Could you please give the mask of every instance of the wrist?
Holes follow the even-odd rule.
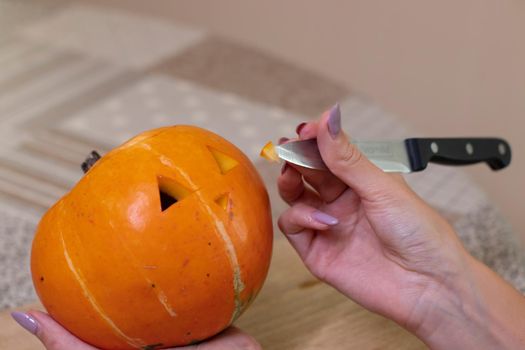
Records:
[[[461,263],[455,273],[443,280],[421,298],[420,303],[425,311],[413,333],[433,349],[468,348],[484,349],[507,348],[517,348],[524,345],[523,335],[525,331],[524,313],[525,309],[524,297],[483,264],[474,258],[465,251]]]
[[[472,276],[471,271],[474,265],[470,257],[466,251],[461,250],[453,250],[455,254],[446,254],[450,256],[441,257],[434,271],[428,274],[424,283],[424,287],[410,313],[407,321],[404,325],[407,329],[427,344],[435,336],[445,331],[445,329],[452,325],[451,321],[459,320],[463,318],[463,304],[465,301],[469,288],[472,282],[467,280]]]
[[[434,282],[433,286],[428,288],[419,301],[420,307],[423,311],[413,330],[414,334],[426,343],[432,349],[449,348],[460,340],[464,345],[464,337],[471,333],[468,329],[474,323],[479,323],[478,315],[483,312],[477,309],[481,305],[476,301],[477,297],[471,287],[476,283],[472,280],[476,266],[476,262],[465,253],[460,260],[456,270],[448,276]]]

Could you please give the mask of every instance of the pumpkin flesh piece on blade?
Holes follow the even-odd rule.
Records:
[[[276,151],[275,152],[275,147],[271,141],[269,141],[262,149],[260,153],[260,156],[265,159],[271,162],[279,162],[279,158]]]

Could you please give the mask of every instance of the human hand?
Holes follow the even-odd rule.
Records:
[[[498,305],[497,295],[501,294],[518,303],[521,297],[516,291],[466,252],[451,226],[442,217],[415,194],[400,175],[388,174],[376,167],[351,144],[341,128],[339,108],[337,104],[317,121],[301,125],[298,129],[299,139],[316,138],[321,155],[330,171],[312,170],[286,163],[278,180],[279,195],[291,206],[280,217],[279,226],[311,272],[316,276],[366,308],[394,320],[414,333],[429,345],[444,348],[494,348],[505,337],[485,331],[491,312],[503,316],[493,323],[512,339],[512,334],[523,330],[525,316],[519,317],[517,313],[506,305]],[[489,303],[494,306],[494,311],[484,306]],[[486,285],[498,286],[491,290],[486,289]],[[520,311],[525,304],[521,301]]]
[[[20,325],[30,332],[38,337],[47,350],[96,350],[98,349],[83,342],[70,333],[55,321],[48,315],[41,312],[34,311],[27,313],[15,312],[11,315]],[[182,347],[170,348],[174,350],[222,350],[226,349],[237,350],[261,350],[260,346],[253,338],[234,327],[230,328],[202,343]]]
[[[331,111],[324,114],[319,121],[306,124],[301,128],[299,137],[303,139],[316,138],[322,156],[330,171],[311,170],[293,165],[286,166],[284,172],[278,180],[278,185],[282,198],[292,206],[280,217],[279,225],[312,273],[333,286],[365,307],[393,319],[409,328],[416,328],[421,321],[424,310],[419,310],[419,300],[426,294],[435,293],[441,286],[442,281],[457,273],[463,264],[465,252],[449,224],[419,198],[408,186],[400,175],[388,174],[376,167],[351,144],[341,129],[339,107],[335,106]],[[305,182],[311,185],[315,192],[305,186]]]

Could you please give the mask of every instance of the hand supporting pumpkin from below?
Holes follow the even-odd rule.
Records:
[[[233,145],[217,135],[199,128],[187,126],[175,126],[145,132],[84,167],[87,172],[77,185],[48,211],[40,222],[33,243],[31,263],[33,281],[39,297],[52,318],[42,313],[14,314],[18,321],[40,325],[34,331],[52,350],[74,349],[53,338],[52,334],[63,334],[66,340],[83,346],[78,349],[161,349],[201,342],[225,330],[251,303],[262,286],[269,267],[273,237],[269,202],[266,190],[257,172],[247,157]],[[255,345],[251,338],[231,328],[201,347],[205,349],[241,348],[247,344]]]
[[[48,315],[44,313],[34,311],[29,313],[13,312],[13,317],[25,328],[39,338],[47,350],[98,350],[98,349],[80,340],[65,329]],[[198,350],[222,350],[226,349],[231,350],[261,350],[261,348],[254,338],[246,334],[234,327],[230,327],[221,333],[199,344],[167,349],[165,350]],[[144,347],[143,350],[151,350],[160,349],[154,345]]]
[[[310,271],[316,276],[366,308],[389,318],[411,331],[433,349],[512,349],[525,348],[525,298],[511,286],[466,252],[451,226],[434,210],[420,199],[408,186],[402,176],[385,173],[363,156],[342,131],[340,110],[337,104],[317,121],[304,124],[298,128],[299,139],[316,138],[321,155],[329,171],[312,170],[286,163],[278,180],[280,196],[291,206],[280,217],[279,226]],[[271,155],[267,145],[261,155]]]

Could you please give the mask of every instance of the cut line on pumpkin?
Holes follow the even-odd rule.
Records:
[[[236,249],[231,238],[228,234],[224,225],[215,214],[199,192],[196,192],[197,197],[206,211],[207,211],[215,225],[216,231],[219,236],[225,245],[227,257],[230,262],[233,272],[233,281],[234,303],[235,307],[231,315],[230,324],[243,312],[241,298],[240,296],[245,287],[242,277],[239,262],[237,256]],[[181,174],[184,178],[192,187],[196,187],[187,173],[182,172]]]
[[[64,257],[69,268],[73,276],[77,282],[85,297],[94,310],[105,322],[110,328],[114,334],[118,336],[131,346],[137,348],[144,346],[145,342],[141,339],[131,337],[125,334],[104,311],[95,298],[93,294],[89,289],[86,283],[86,279],[79,268],[74,264],[69,254],[65,241],[63,233],[60,230],[60,237],[62,245]]]
[[[239,164],[236,160],[229,156],[217,150],[210,146],[206,146],[214,158],[219,167],[220,170],[223,175],[235,167]]]

